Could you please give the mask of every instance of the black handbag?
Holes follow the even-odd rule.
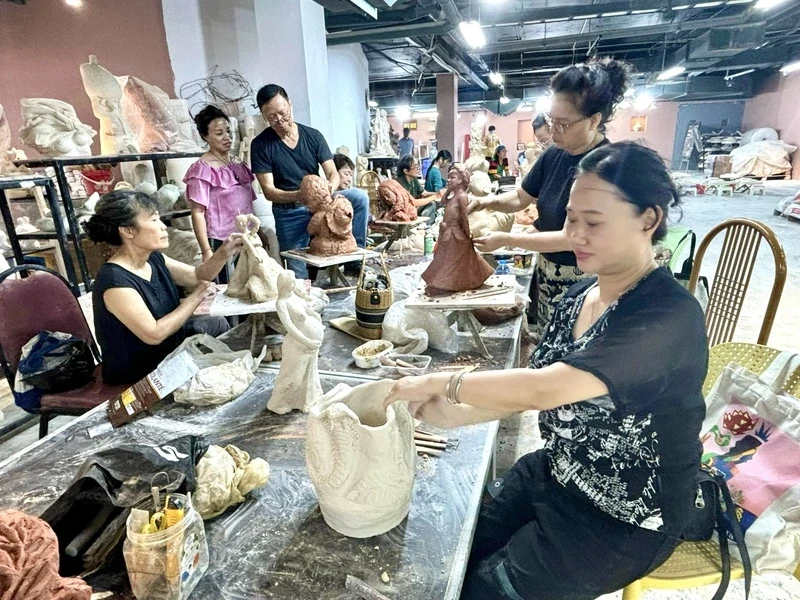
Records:
[[[733,539],[739,550],[744,571],[745,587],[745,598],[749,598],[749,593],[752,574],[751,562],[741,527],[735,510],[735,506],[724,477],[716,468],[702,464],[696,476],[696,487],[694,503],[690,518],[685,527],[682,539],[695,542],[711,540],[714,530],[718,533],[722,573],[720,584],[712,600],[722,600],[727,590],[730,581],[731,567],[729,539]]]
[[[92,381],[95,367],[95,360],[91,348],[87,342],[71,335],[58,332],[43,331],[39,335],[29,355],[22,359],[18,367],[21,381],[48,393],[60,393],[79,388]]]

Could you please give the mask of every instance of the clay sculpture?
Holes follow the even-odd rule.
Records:
[[[470,173],[481,172],[486,173],[488,176],[489,162],[481,155],[473,154],[465,161],[465,166]]]
[[[387,112],[383,109],[377,109],[372,122],[372,127],[370,139],[370,156],[380,156],[395,157],[397,154],[392,147],[391,138],[391,129],[387,117]]]
[[[473,248],[467,211],[468,199],[466,191],[470,180],[470,173],[463,165],[456,163],[451,167],[447,177],[448,185],[445,194],[445,211],[433,260],[422,275],[427,285],[427,294],[439,294],[457,292],[478,289],[495,271]]]
[[[308,420],[306,442],[306,464],[326,523],[337,532],[349,537],[364,538],[384,533],[400,524],[408,514],[415,476],[414,421],[405,403],[396,403],[385,409],[382,403],[394,385],[394,381],[380,381],[351,388],[345,385],[338,386],[323,398],[322,402],[311,409]]]
[[[382,211],[379,220],[398,222],[410,222],[417,219],[417,210],[414,204],[412,196],[408,192],[397,180],[389,179],[381,183],[378,187],[378,208]]]
[[[67,156],[91,156],[91,144],[96,132],[90,127],[80,122],[73,107],[59,100],[44,98],[23,98],[20,102],[24,125],[20,132],[20,136],[23,142],[46,157]]]
[[[277,281],[278,277],[283,271],[280,265],[268,255],[258,235],[260,222],[258,218],[251,214],[236,216],[236,230],[243,234],[244,247],[240,255],[226,292],[228,296],[258,303],[274,300],[278,297]]]
[[[514,224],[514,215],[512,214],[489,210],[479,210],[469,215],[470,232],[473,238],[482,237],[492,232],[510,232]]]
[[[284,414],[292,410],[301,410],[307,412],[318,403],[322,396],[322,390],[317,365],[319,349],[323,340],[325,329],[318,314],[295,293],[295,278],[293,272],[284,270],[277,277],[278,298],[276,307],[279,318],[287,332],[284,339],[282,351],[282,362],[267,408],[279,414]]]
[[[331,197],[329,182],[316,175],[308,175],[303,178],[300,190],[301,196],[312,215],[307,229],[312,238],[309,248],[309,253],[318,256],[333,256],[353,253],[358,249],[352,231],[353,209],[349,201],[344,197],[339,195]]]
[[[469,192],[474,195],[482,197],[488,195],[491,191],[491,180],[488,174],[482,171],[476,171],[471,173],[469,188]]]
[[[91,101],[94,115],[100,120],[100,141],[102,154],[107,155],[137,153],[138,149],[130,128],[124,117],[121,106],[122,88],[118,80],[107,70],[98,64],[96,56],[91,55],[88,62],[79,67],[85,90]]]

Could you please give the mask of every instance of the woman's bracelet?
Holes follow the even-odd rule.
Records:
[[[460,371],[453,374],[448,382],[446,389],[446,398],[449,403],[454,405],[461,404],[459,397],[459,393],[463,378],[466,374],[466,371]]]

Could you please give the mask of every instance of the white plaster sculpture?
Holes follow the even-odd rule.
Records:
[[[356,172],[355,179],[357,187],[364,187],[365,184],[362,180],[364,176],[369,170],[369,161],[368,156],[363,154],[357,156],[356,161]]]
[[[259,219],[253,215],[237,215],[236,220],[237,231],[243,234],[244,247],[240,255],[226,292],[228,296],[258,303],[277,299],[279,294],[278,287],[278,278],[284,271],[278,263],[268,255],[258,235],[260,224]]]
[[[138,153],[138,149],[132,132],[124,117],[121,106],[122,88],[118,80],[107,70],[98,64],[96,56],[90,55],[89,62],[81,65],[80,70],[85,90],[91,101],[93,112],[100,122],[100,137],[101,153],[105,155]]]
[[[390,127],[387,118],[386,110],[381,109],[377,109],[373,121],[370,143],[370,151],[368,155],[378,157],[396,157],[397,155],[393,149],[391,144]]]
[[[326,523],[337,532],[349,537],[364,538],[384,533],[399,525],[408,514],[415,476],[414,421],[405,403],[396,403],[384,410],[383,402],[394,385],[394,381],[380,381],[351,388],[345,385],[338,386],[323,398],[322,402],[311,409],[308,419],[306,441],[306,464]]]
[[[292,271],[285,270],[278,277],[278,298],[276,307],[279,318],[286,330],[282,351],[282,362],[267,408],[275,413],[284,414],[295,409],[307,412],[317,404],[323,395],[317,365],[319,349],[322,344],[325,330],[320,317],[308,304],[295,294],[295,277]]]
[[[91,156],[91,144],[96,132],[90,127],[80,122],[73,107],[65,102],[56,99],[40,98],[23,98],[20,102],[23,127],[20,131],[20,136],[23,142],[46,157],[69,156]]]
[[[477,156],[484,158],[486,147],[484,141],[483,126],[476,122],[472,122],[470,126],[470,141],[469,143],[470,157]]]

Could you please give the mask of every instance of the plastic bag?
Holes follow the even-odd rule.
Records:
[[[19,380],[48,393],[59,393],[79,388],[92,381],[95,364],[93,353],[87,342],[69,334],[58,332],[43,331],[37,335],[27,355],[22,358],[18,366]]]
[[[203,406],[210,406],[222,404],[239,397],[250,385],[255,377],[255,372],[266,355],[267,347],[263,347],[259,356],[254,358],[249,350],[233,352],[226,344],[207,334],[199,334],[186,339],[167,359],[183,351],[187,351],[200,370],[193,378],[174,392],[175,402]],[[203,348],[212,351],[205,354]]]

